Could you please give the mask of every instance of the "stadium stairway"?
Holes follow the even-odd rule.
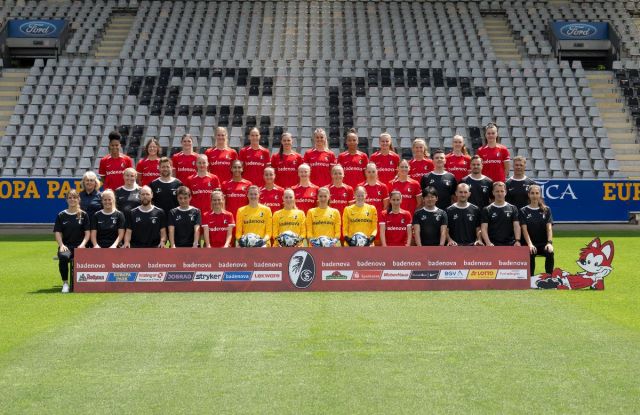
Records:
[[[6,126],[10,123],[10,118],[14,112],[14,108],[17,102],[21,92],[21,90],[29,73],[29,69],[4,69],[0,77],[0,137],[4,137]]]
[[[118,58],[122,48],[128,36],[130,30],[133,25],[136,16],[132,14],[119,14],[113,16],[110,23],[106,29],[103,37],[95,52],[95,57],[99,59],[111,59]]]
[[[640,178],[640,146],[637,141],[637,134],[625,111],[624,98],[620,90],[616,86],[613,73],[609,71],[584,71],[588,80],[602,119],[611,142],[611,146],[615,153],[620,175],[632,178]]]
[[[508,24],[506,17],[502,15],[487,15],[483,18],[486,31],[497,58],[504,61],[514,61],[521,62],[522,58],[517,45],[514,39],[513,34]]]

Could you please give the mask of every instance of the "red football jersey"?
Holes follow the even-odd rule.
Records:
[[[337,161],[344,169],[344,183],[354,188],[365,180],[365,175],[366,165],[369,163],[368,156],[364,153],[358,150],[356,154],[350,154],[347,150],[339,155]]]
[[[197,154],[186,155],[182,152],[180,152],[174,155],[173,155],[171,159],[173,164],[173,168],[175,173],[175,177],[181,181],[182,183],[186,183],[189,177],[197,173],[196,163],[197,159]]]
[[[298,209],[302,210],[306,214],[309,209],[316,207],[317,203],[317,195],[319,187],[312,183],[308,186],[303,186],[297,185],[292,188],[294,192],[295,198],[295,202]]]
[[[251,182],[243,178],[241,181],[237,182],[232,180],[225,182],[222,186],[222,190],[225,195],[225,209],[233,215],[234,219],[239,208],[248,204],[248,199],[247,197],[248,189],[252,184]]]
[[[101,158],[99,165],[99,175],[104,178],[103,188],[115,190],[119,187],[124,185],[124,180],[123,173],[126,168],[133,167],[133,162],[131,158],[126,155],[121,154],[118,158],[114,158],[109,154]]]
[[[396,176],[400,159],[399,155],[394,152],[390,152],[388,155],[384,155],[379,151],[370,156],[372,157],[369,159],[377,166],[378,172],[378,180],[387,186]]]
[[[379,224],[385,224],[385,237],[387,246],[404,246],[408,243],[407,229],[412,223],[412,214],[408,211],[402,209],[397,213],[384,211],[382,212],[379,220]]]
[[[224,210],[220,213],[208,212],[204,213],[202,220],[202,226],[208,228],[208,231],[211,247],[223,247],[226,240],[227,232],[229,226],[235,226],[235,220],[233,214],[228,211]]]
[[[263,176],[264,168],[269,166],[270,160],[270,154],[268,150],[262,147],[256,150],[252,149],[249,145],[241,149],[238,157],[244,164],[244,169],[243,178],[244,178],[250,181],[254,184],[261,187],[264,185],[264,180]]]
[[[274,154],[271,159],[271,167],[273,167],[275,171],[275,183],[285,189],[287,188],[291,188],[298,183],[298,177],[297,168],[303,163],[303,159],[301,155],[293,151],[292,153],[287,155],[278,153]]]
[[[239,157],[235,150],[230,148],[221,150],[214,147],[206,150],[204,154],[207,156],[209,164],[209,172],[216,175],[222,183],[230,180],[232,176],[231,171],[231,162]]]
[[[354,203],[354,191],[352,187],[343,183],[343,186],[339,187],[332,184],[326,187],[330,190],[330,201],[329,203],[330,207],[337,209],[340,213],[342,215],[344,208],[349,205]]]
[[[329,151],[322,151],[314,148],[307,151],[304,155],[304,162],[308,164],[311,168],[310,181],[317,186],[321,187],[329,185],[331,182],[331,167],[336,164],[336,158],[333,152]]]
[[[282,209],[284,207],[283,202],[283,197],[284,189],[281,187],[276,185],[271,190],[267,190],[264,186],[260,190],[260,196],[259,203],[264,205],[270,208],[273,213],[278,210]]]
[[[359,184],[364,187],[366,191],[367,196],[366,197],[365,202],[372,205],[376,208],[378,215],[380,215],[383,210],[384,200],[388,199],[389,195],[387,186],[379,181],[374,185],[370,185],[366,183]]]
[[[391,182],[389,186],[389,193],[393,190],[399,190],[402,194],[401,208],[413,214],[417,208],[417,202],[416,197],[421,195],[422,191],[420,183],[410,178],[409,177],[407,181],[401,181],[396,179]]]
[[[140,178],[140,182],[142,186],[151,184],[150,183],[154,180],[160,176],[159,167],[159,159],[151,160],[147,158],[143,158],[136,164],[136,169]]]
[[[458,156],[452,153],[450,153],[445,156],[446,161],[445,164],[445,170],[453,174],[459,184],[462,179],[470,173],[470,168],[471,156],[462,154]]]
[[[409,161],[410,170],[409,172],[409,176],[416,181],[420,182],[422,176],[434,170],[435,167],[433,162],[430,158],[426,158],[421,160],[417,160],[413,159]]]
[[[482,174],[488,177],[495,182],[500,181],[505,182],[506,178],[504,164],[505,161],[510,161],[510,154],[507,148],[501,144],[497,144],[496,147],[492,148],[485,146],[479,148],[476,154],[482,158],[483,164]]]
[[[186,184],[190,189],[192,193],[191,205],[201,210],[201,214],[211,211],[211,194],[215,190],[221,188],[220,182],[217,176],[208,172],[205,176],[194,175],[189,177]]]

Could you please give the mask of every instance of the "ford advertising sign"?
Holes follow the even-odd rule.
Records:
[[[8,26],[8,38],[59,38],[65,26],[66,21],[62,19],[57,19],[55,20],[10,20]]]
[[[558,40],[605,40],[609,39],[609,24],[605,22],[577,22],[555,21],[552,26],[554,32]]]

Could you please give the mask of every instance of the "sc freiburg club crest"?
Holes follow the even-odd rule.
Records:
[[[315,263],[311,254],[304,250],[297,250],[292,256],[289,262],[288,272],[291,281],[295,287],[302,289],[309,288],[315,277]]]

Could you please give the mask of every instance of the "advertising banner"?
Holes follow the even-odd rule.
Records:
[[[42,20],[23,20],[17,19],[8,21],[8,38],[59,38],[65,26],[66,21],[62,19]]]
[[[39,179],[23,178],[0,178],[0,212],[2,212],[0,222],[11,224],[53,224],[58,213],[67,207],[66,195],[71,188],[81,191],[81,178],[43,178]]]
[[[609,39],[609,24],[605,22],[579,22],[557,21],[552,22],[552,29],[555,35],[558,40],[605,40]]]
[[[154,248],[144,249],[76,249],[75,254],[74,292],[141,292],[182,291],[378,291],[513,289],[529,289],[529,255],[527,247],[388,247],[383,249],[374,247],[345,248],[225,248],[206,249],[183,248],[169,249]]]

